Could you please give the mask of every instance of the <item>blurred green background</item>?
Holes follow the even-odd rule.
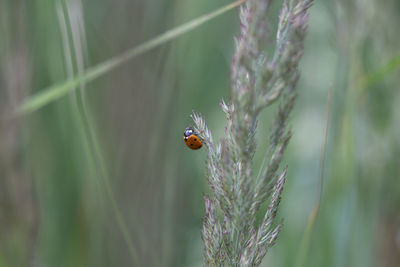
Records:
[[[229,100],[229,78],[234,36],[238,34],[238,9],[228,12],[186,34],[136,58],[35,112],[13,119],[13,112],[22,100],[44,88],[62,81],[90,66],[98,64],[174,27],[229,3],[230,1],[164,0],[64,0],[0,0],[0,266],[203,266],[203,251],[200,233],[204,211],[202,193],[209,192],[205,177],[205,150],[193,151],[186,148],[182,140],[183,131],[191,122],[189,115],[194,110],[203,113],[216,139],[224,135],[224,117],[219,107],[221,99]],[[298,100],[291,119],[293,136],[284,160],[289,167],[279,216],[284,219],[284,227],[276,244],[266,256],[263,266],[400,266],[400,34],[400,2],[396,0],[343,0],[329,1],[316,1],[310,10],[309,32],[300,68],[301,79],[298,85]],[[311,231],[306,232],[312,210],[318,200],[320,183],[319,176],[329,90],[331,101],[320,210]],[[259,167],[265,150],[270,122],[275,111],[273,107],[261,114],[257,136],[258,150],[255,160],[255,171]],[[275,1],[271,17],[275,26],[281,1]]]

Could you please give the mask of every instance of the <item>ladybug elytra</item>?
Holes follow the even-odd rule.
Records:
[[[200,149],[202,147],[202,143],[199,137],[196,135],[194,130],[190,127],[189,127],[185,129],[183,137],[185,144],[190,148],[194,150]]]

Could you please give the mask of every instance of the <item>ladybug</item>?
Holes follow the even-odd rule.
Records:
[[[200,149],[202,147],[202,143],[199,137],[196,135],[194,130],[190,127],[189,127],[185,129],[183,137],[185,144],[190,148],[194,150]]]

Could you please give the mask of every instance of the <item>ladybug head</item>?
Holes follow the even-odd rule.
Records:
[[[184,136],[187,137],[193,134],[194,134],[194,132],[193,128],[189,127],[187,127],[184,132]]]

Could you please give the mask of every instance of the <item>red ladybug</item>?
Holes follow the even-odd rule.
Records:
[[[194,128],[189,127],[185,129],[183,137],[185,144],[190,148],[194,150],[200,149],[202,147],[202,143],[200,139],[195,133],[193,129]]]

